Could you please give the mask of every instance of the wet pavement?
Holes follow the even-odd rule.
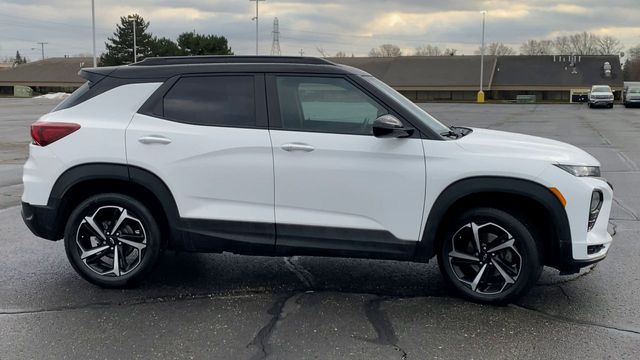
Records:
[[[62,243],[36,239],[26,228],[19,217],[20,175],[29,139],[28,125],[56,104],[45,100],[0,99],[0,317],[0,359],[48,358],[119,358],[322,359],[529,358],[636,358],[640,350],[640,172],[640,109],[590,109],[580,105],[509,105],[429,104],[424,107],[445,123],[519,132],[562,140],[585,149],[601,161],[604,176],[614,184],[616,199],[610,224],[615,239],[608,258],[593,268],[571,276],[560,276],[556,270],[546,269],[537,286],[518,303],[499,308],[462,301],[445,287],[435,262],[424,264],[352,259],[297,257],[283,258],[253,257],[224,254],[190,254],[167,252],[150,278],[135,289],[103,290],[80,280],[66,260]]]

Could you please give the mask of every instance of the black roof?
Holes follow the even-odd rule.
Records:
[[[479,83],[480,61],[480,56],[403,56],[399,57],[356,57],[330,58],[334,62],[359,68],[375,76],[389,85],[396,88],[429,87],[446,87],[450,86],[461,87],[477,87]],[[496,56],[485,56],[484,63],[484,83],[485,87],[489,86],[496,59]]]
[[[97,78],[107,76],[114,78],[131,79],[152,79],[163,80],[177,75],[222,72],[226,73],[261,72],[295,73],[299,72],[333,74],[365,74],[362,70],[334,63],[325,59],[308,57],[266,56],[193,56],[191,57],[160,57],[148,58],[140,62],[129,65],[113,67],[89,68],[81,70],[80,75],[86,79]]]
[[[536,87],[549,88],[588,88],[595,84],[605,84],[614,87],[622,87],[623,81],[620,59],[617,55],[579,56],[546,55],[534,56],[515,55],[511,56],[484,56],[484,86],[489,89],[494,89],[516,87],[524,89]],[[480,56],[407,56],[388,58],[353,57],[339,58],[331,58],[332,62],[353,66],[368,72],[397,89],[427,88],[431,89],[462,88],[475,89],[479,82]],[[609,76],[605,75],[604,67],[607,61],[612,68]]]
[[[139,62],[132,64],[132,66],[176,65],[203,64],[224,64],[253,63],[259,63],[264,64],[268,63],[291,64],[319,64],[334,65],[336,64],[323,58],[309,57],[279,56],[249,56],[227,55],[207,55],[203,56],[185,56],[163,57],[153,57],[147,58]]]
[[[503,56],[498,58],[493,81],[493,86],[507,86],[511,87],[534,86],[577,87],[589,88],[593,85],[608,85],[614,87],[623,87],[623,76],[619,57],[614,55],[580,56],[559,55],[535,56],[520,56]],[[605,62],[611,66],[611,72],[609,76],[605,75]]]

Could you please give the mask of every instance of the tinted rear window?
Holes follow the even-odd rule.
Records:
[[[200,125],[242,127],[256,127],[254,76],[207,76],[205,77],[187,77],[179,79],[164,97],[163,104],[165,118],[181,122]]]

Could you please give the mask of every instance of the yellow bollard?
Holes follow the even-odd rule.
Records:
[[[485,102],[485,98],[484,93],[481,89],[477,94],[477,103],[483,103]]]

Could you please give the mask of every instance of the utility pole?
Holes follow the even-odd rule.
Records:
[[[136,40],[137,36],[136,35],[136,29],[137,25],[136,21],[136,17],[132,16],[130,16],[127,18],[133,22],[133,63],[137,62],[137,47]]]
[[[483,88],[484,72],[484,64],[485,42],[485,23],[486,11],[482,11],[482,31],[481,54],[480,77],[480,89],[477,95],[477,103],[484,103],[485,99]]]
[[[91,0],[92,16],[92,36],[93,56],[93,67],[97,67],[96,43],[95,20],[95,0]]]
[[[301,57],[304,56],[304,50],[302,49],[300,49],[299,53]]]
[[[44,45],[48,44],[48,42],[37,42],[37,44],[41,45],[41,52],[42,60],[45,60]]]
[[[251,3],[251,1],[255,1],[256,5],[256,10],[255,17],[252,18],[252,20],[255,20],[256,26],[256,49],[255,51],[256,55],[259,55],[259,2],[262,1],[267,1],[265,0],[249,0]]]
[[[273,40],[272,44],[271,55],[281,56],[281,52],[279,40],[279,21],[277,17],[275,17],[274,20],[272,33],[273,35]]]

